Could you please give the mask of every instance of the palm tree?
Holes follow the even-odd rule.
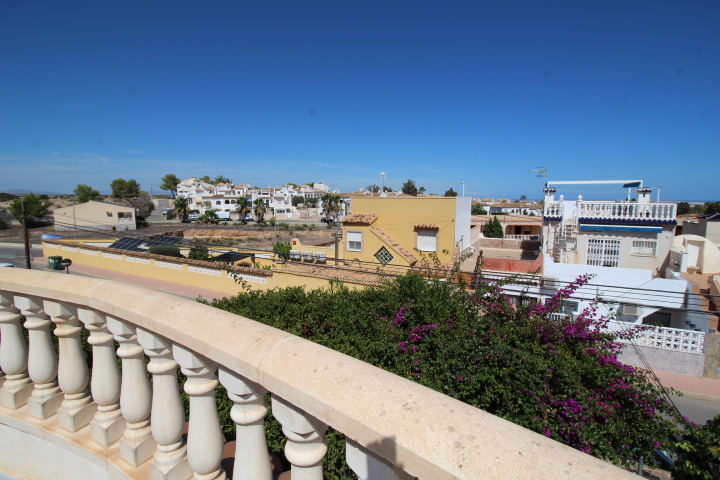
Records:
[[[421,195],[425,193],[426,190],[424,186],[421,186],[418,191]]]
[[[323,215],[327,218],[329,223],[331,224],[337,220],[340,210],[340,204],[341,200],[339,196],[327,193],[321,197]]]
[[[266,204],[262,198],[257,198],[254,202],[254,212],[258,222],[264,222],[264,215],[266,212]]]
[[[526,195],[522,195],[520,198],[520,202],[525,202],[527,200],[527,196]]]
[[[174,207],[178,215],[181,216],[182,222],[188,222],[188,215],[190,212],[190,206],[189,199],[184,196],[178,196],[174,202]]]
[[[250,210],[251,206],[251,201],[245,197],[240,197],[237,201],[236,206],[236,210],[239,214],[240,221],[244,224],[246,223],[246,217]]]

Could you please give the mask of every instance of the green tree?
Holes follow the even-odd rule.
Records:
[[[304,203],[305,199],[302,195],[296,195],[292,197],[291,201],[293,206],[296,207],[299,205]]]
[[[321,197],[322,203],[322,208],[323,214],[328,221],[329,224],[332,224],[337,221],[340,211],[340,205],[341,201],[340,196],[327,193]]]
[[[384,186],[382,190],[384,191],[382,192],[386,192],[388,193],[393,192],[392,188],[387,186]]]
[[[201,181],[205,183],[211,184],[212,183],[212,179],[207,175],[204,176],[199,178]]]
[[[176,212],[180,217],[182,222],[186,223],[188,220],[188,216],[190,212],[191,208],[190,206],[190,202],[188,198],[184,196],[180,196],[175,199],[174,204],[173,204]]]
[[[258,198],[253,203],[254,207],[254,211],[256,218],[258,222],[264,222],[264,216],[266,212],[266,204],[262,198]]]
[[[208,224],[217,224],[219,219],[215,209],[206,210],[204,214],[199,217],[198,221],[199,223]]]
[[[22,197],[14,199],[9,205],[8,208],[9,213],[17,219],[21,224],[23,220],[22,209],[22,202],[25,203],[27,222],[27,226],[31,227],[39,225],[43,223],[43,219],[48,215],[48,211],[49,203],[45,201],[35,194],[30,193]]]
[[[110,185],[112,192],[112,196],[118,198],[131,198],[140,196],[142,193],[139,183],[135,179],[126,180],[122,178],[119,178],[112,181]]]
[[[251,202],[248,198],[244,197],[238,197],[236,205],[236,210],[239,214],[239,218],[242,223],[245,224],[248,222],[245,219],[250,211],[251,206]]]
[[[425,193],[426,191],[425,187],[423,186],[421,186],[418,191],[421,195]]]
[[[233,184],[233,181],[229,178],[222,175],[219,175],[215,177],[215,178],[211,183],[215,185],[219,184],[220,183]]]
[[[503,238],[504,236],[502,226],[498,220],[497,216],[493,216],[493,218],[487,222],[483,228],[483,235],[487,238]]]
[[[380,186],[373,184],[366,186],[366,191],[373,193],[377,193],[380,192]]]
[[[408,181],[403,183],[402,192],[403,193],[408,195],[417,196],[418,194],[418,190],[417,188],[414,180],[408,179]]]
[[[190,248],[188,255],[188,259],[197,260],[207,260],[209,257],[209,252],[207,247],[202,245],[197,245]]]
[[[520,198],[520,202],[525,202],[527,200],[527,196],[526,195],[522,195]]]
[[[77,204],[85,203],[91,200],[99,200],[103,198],[100,193],[100,192],[94,189],[90,186],[82,184],[78,184],[73,193],[75,194]]]
[[[179,246],[175,245],[155,245],[148,248],[148,253],[158,255],[173,257],[181,258],[185,258],[180,252]]]
[[[177,188],[178,184],[182,181],[174,174],[168,174],[162,177],[162,182],[159,187],[163,190],[171,192],[172,198],[176,198]]]
[[[311,198],[306,198],[304,203],[309,207],[316,207],[318,202],[318,198],[313,197]]]
[[[445,192],[444,196],[447,197],[457,197],[458,193],[451,187],[450,189]]]
[[[699,426],[689,435],[685,435],[682,441],[677,446],[679,457],[673,468],[672,475],[674,480],[717,480],[720,476],[720,415],[717,415],[703,426]]]
[[[285,260],[289,259],[289,253],[291,250],[291,246],[289,242],[277,242],[273,248],[273,252],[275,252],[277,258],[282,259],[280,260]]]
[[[689,203],[687,202],[679,202],[677,205],[677,210],[676,214],[679,215],[683,215],[690,214],[691,212],[691,208]]]
[[[717,201],[713,202],[706,202],[704,205],[704,213],[707,214],[711,214],[720,213],[720,201]]]
[[[471,208],[471,215],[487,215],[487,212],[482,205],[478,204],[473,204]]]

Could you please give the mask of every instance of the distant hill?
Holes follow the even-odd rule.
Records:
[[[63,195],[63,193],[54,192],[50,191],[34,191],[22,189],[14,189],[10,190],[6,190],[1,193],[6,193],[16,195],[25,195],[31,193],[38,195],[44,194],[50,196],[54,196]]]

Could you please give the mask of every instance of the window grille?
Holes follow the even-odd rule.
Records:
[[[381,249],[379,250],[375,256],[378,261],[384,265],[388,264],[392,261],[394,257],[387,251],[385,247],[381,247]]]
[[[632,243],[631,255],[650,256],[656,256],[657,248],[657,240],[634,240]]]
[[[620,240],[590,238],[588,240],[587,261],[587,265],[598,266],[618,267],[620,258]]]

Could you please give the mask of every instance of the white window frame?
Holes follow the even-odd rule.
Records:
[[[657,240],[632,240],[631,255],[638,256],[648,256],[655,257],[657,254]]]
[[[425,252],[437,252],[438,248],[438,229],[422,229],[418,228],[416,232],[416,246],[418,251]],[[427,238],[429,239],[432,234],[433,239],[433,243],[432,248],[426,248],[429,247],[429,240],[427,240],[427,244],[421,244],[421,238]]]
[[[356,231],[348,231],[347,234],[347,251],[355,251],[359,252],[362,251],[363,241],[363,236],[362,232]],[[354,246],[351,244],[358,244]]]
[[[619,267],[621,254],[621,240],[608,238],[588,238],[586,258],[586,264],[593,266],[602,266]]]

